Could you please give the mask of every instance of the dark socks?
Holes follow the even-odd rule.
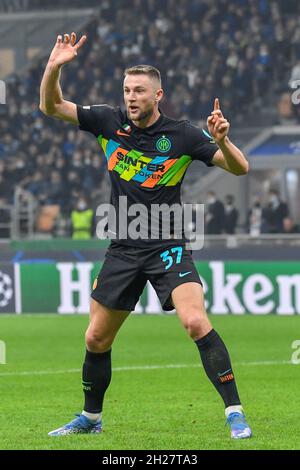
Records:
[[[222,398],[226,407],[236,405],[241,405],[231,365],[229,354],[223,341],[215,330],[212,330],[202,338],[195,341],[196,344],[199,350],[204,369],[208,377],[218,391]]]
[[[91,413],[100,413],[102,410],[104,395],[111,381],[111,348],[109,351],[102,353],[93,353],[86,350],[86,354],[82,372],[82,382],[85,398],[84,411]]]

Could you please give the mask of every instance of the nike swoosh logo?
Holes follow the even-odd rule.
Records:
[[[122,136],[129,137],[129,134],[125,133],[118,129],[116,132],[117,135]]]
[[[232,372],[232,369],[231,368],[222,373],[218,373],[218,376],[221,376],[226,374],[227,373]]]
[[[192,273],[192,271],[187,272],[181,273],[180,271],[179,276],[179,277],[183,277],[187,275],[188,274]]]

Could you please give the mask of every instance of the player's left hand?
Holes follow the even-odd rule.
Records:
[[[224,117],[220,109],[219,99],[215,97],[214,105],[214,109],[210,115],[207,120],[207,125],[209,132],[214,139],[217,144],[221,143],[227,135],[229,130],[230,124]]]

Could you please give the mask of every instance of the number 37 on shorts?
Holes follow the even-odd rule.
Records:
[[[176,246],[172,248],[165,251],[160,254],[160,256],[163,262],[166,263],[165,268],[165,270],[168,270],[174,264],[172,263],[180,264],[182,257],[183,246]]]

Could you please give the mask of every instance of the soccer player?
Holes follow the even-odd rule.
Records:
[[[210,135],[185,120],[173,120],[162,113],[158,105],[163,96],[160,73],[156,68],[148,65],[140,65],[124,70],[124,99],[126,111],[106,105],[81,106],[64,100],[59,82],[62,66],[73,60],[87,39],[84,35],[76,43],[76,34],[58,36],[45,70],[40,89],[40,109],[46,115],[79,125],[79,129],[93,133],[103,148],[106,157],[112,187],[111,202],[118,212],[120,197],[126,196],[128,207],[138,203],[144,204],[149,210],[141,225],[146,226],[154,204],[169,204],[180,203],[180,185],[187,167],[194,160],[202,160],[207,166],[215,165],[236,175],[245,175],[248,171],[248,163],[243,154],[228,138],[229,123],[223,116],[216,97],[213,111],[206,121]],[[151,282],[165,311],[175,308],[179,318],[198,349],[206,374],[224,401],[226,419],[234,439],[251,437],[251,431],[243,412],[229,355],[224,342],[213,328],[205,310],[202,285],[190,253],[183,240],[173,237],[163,238],[159,231],[159,239],[145,236],[141,239],[122,238],[119,233],[124,227],[117,225],[116,234],[107,251],[103,266],[93,287],[90,314],[90,321],[86,334],[86,351],[82,376],[85,401],[82,413],[69,423],[49,433],[50,437],[75,433],[100,433],[102,428],[102,409],[104,396],[111,379],[111,347],[118,330],[135,306],[147,281]]]

